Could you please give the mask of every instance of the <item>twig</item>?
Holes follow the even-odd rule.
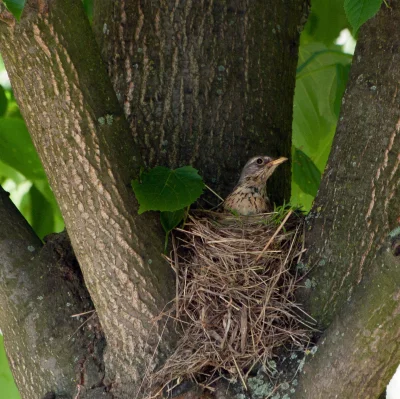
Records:
[[[94,317],[96,313],[94,313],[86,320],[72,333],[68,339],[68,342],[79,330],[80,329],[92,318]]]
[[[283,227],[290,216],[293,212],[291,209],[288,213],[278,228],[272,236],[256,259],[256,262],[258,262],[261,257],[268,248],[269,246],[273,241]]]
[[[212,189],[209,186],[205,184],[205,187],[210,191],[219,199],[223,202],[224,202],[224,199]]]
[[[96,310],[91,310],[89,311],[77,314],[72,315],[69,317],[77,317],[91,313],[96,312]]]
[[[174,256],[174,260],[175,268],[174,268],[176,275],[176,289],[175,298],[176,314],[176,318],[179,318],[179,260],[178,256],[176,243],[174,234],[172,231],[171,238],[172,236],[172,241]]]

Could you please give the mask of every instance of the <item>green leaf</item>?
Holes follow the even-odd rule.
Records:
[[[168,211],[161,212],[160,217],[162,226],[165,232],[168,233],[180,224],[183,220],[185,216],[185,207],[184,209],[180,209],[176,211],[170,212],[166,212]]]
[[[93,0],[82,0],[85,11],[86,14],[90,22],[92,21],[93,17]]]
[[[31,201],[31,213],[32,217],[31,224],[35,232],[42,240],[44,236],[54,232],[54,225],[53,208],[51,204],[41,192],[33,184],[29,192]]]
[[[303,192],[315,197],[318,190],[321,178],[321,173],[316,166],[312,160],[302,151],[294,147],[293,162],[293,180],[299,187]]]
[[[25,176],[24,176],[17,171],[13,168],[6,164],[0,161],[0,184],[4,184],[3,183],[6,179],[10,179],[16,183],[17,184],[18,184],[26,180]]]
[[[6,181],[4,185],[4,189],[10,193],[10,198],[15,205],[22,214],[29,224],[32,225],[32,214],[31,209],[32,211],[30,191],[32,184],[29,180],[25,180],[13,187],[10,181]]]
[[[338,119],[341,106],[342,98],[344,94],[350,70],[351,64],[344,65],[340,64],[336,64],[336,83],[333,106],[336,117]]]
[[[38,179],[45,179],[45,174],[43,168],[32,142],[28,131],[23,121],[16,118],[0,118],[0,161],[4,162],[18,171],[31,180]]]
[[[347,17],[349,21],[353,28],[354,32],[358,31],[359,27],[376,14],[380,8],[383,0],[344,0],[344,9]]]
[[[305,44],[309,42],[322,42],[327,45],[331,45],[343,29],[349,28],[350,26],[343,8],[343,0],[313,0],[311,6],[311,12],[308,18],[307,23],[301,36],[302,44]]]
[[[338,94],[342,94],[346,84],[344,72],[338,79],[338,72],[351,63],[351,57],[338,51],[328,49],[323,45],[315,43],[314,44],[301,47],[299,55],[299,66],[297,70],[296,84],[294,102],[293,137],[293,145],[308,155],[322,172],[324,168],[337,121],[337,105],[335,109],[335,102],[340,104],[341,98],[337,98]]]
[[[64,230],[65,225],[58,204],[52,191],[46,178],[41,180],[34,180],[33,183],[35,186],[49,203],[50,203],[53,222],[54,224],[52,232],[59,232]],[[35,209],[32,210],[35,212]]]
[[[10,12],[12,13],[15,18],[19,21],[26,2],[26,0],[2,0],[5,5]]]
[[[3,337],[0,333],[0,380],[1,394],[2,398],[13,399],[20,399],[20,395],[14,381],[8,362],[4,348],[3,341]]]
[[[294,101],[293,136],[293,145],[307,156],[322,174],[328,158],[335,130],[342,98],[347,82],[348,71],[351,61],[351,56],[329,48],[319,43],[314,43],[305,46],[301,46],[299,54],[299,65],[297,71]],[[300,181],[301,186],[293,181],[291,203],[299,206],[303,206],[305,210],[309,210],[316,190],[309,189]],[[295,173],[295,165],[293,165],[293,173]]]
[[[148,210],[159,211],[176,211],[190,205],[199,198],[202,193],[205,186],[201,176],[198,175],[197,170],[189,166],[182,167],[174,170],[164,167],[158,166],[147,172],[142,173],[141,177],[142,181],[136,180],[132,181],[132,187],[140,206],[138,213],[140,214]]]
[[[8,101],[6,96],[5,91],[1,85],[0,87],[0,116],[3,116],[5,113],[7,109],[7,105]]]

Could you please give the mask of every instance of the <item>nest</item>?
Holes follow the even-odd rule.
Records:
[[[224,372],[246,384],[246,377],[260,365],[268,372],[268,364],[278,347],[303,347],[308,341],[310,328],[305,321],[306,317],[294,300],[294,292],[298,282],[295,267],[304,251],[302,221],[290,211],[281,215],[271,213],[244,217],[208,212],[200,212],[190,216],[184,230],[178,229],[173,238],[174,247],[169,261],[176,273],[176,294],[174,310],[169,314],[181,325],[183,334],[174,353],[152,377],[152,382],[164,386],[172,381],[188,378],[207,385]]]

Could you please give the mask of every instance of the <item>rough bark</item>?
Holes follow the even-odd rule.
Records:
[[[4,336],[7,355],[22,398],[40,398],[50,391],[60,395],[67,394],[69,398],[78,385],[81,391],[91,390],[93,386],[103,391],[104,366],[102,362],[102,353],[105,343],[98,325],[97,319],[93,313],[73,318],[72,315],[92,310],[93,306],[88,293],[82,283],[81,275],[70,245],[65,239],[49,239],[48,243],[44,246],[23,217],[11,202],[6,192],[0,188],[0,323]]]
[[[156,366],[167,352],[174,333],[152,322],[170,298],[173,290],[172,275],[160,255],[163,245],[158,225],[152,215],[137,216],[137,204],[128,186],[139,170],[141,152],[149,165],[194,163],[209,181],[223,193],[231,188],[240,168],[248,156],[264,152],[274,155],[290,155],[292,103],[299,34],[306,12],[306,2],[302,0],[277,5],[273,2],[198,2],[99,2],[102,12],[94,19],[98,37],[103,36],[108,40],[101,43],[117,95],[113,91],[79,0],[45,2],[30,0],[18,25],[2,7],[0,48],[18,101],[60,207],[76,254],[107,339],[106,372],[115,398],[132,397],[141,386],[144,372]],[[274,182],[279,197],[289,196],[289,165],[281,171],[285,178]],[[117,96],[128,119],[127,124]],[[109,50],[116,45],[116,53]]]
[[[362,280],[366,272],[376,267],[376,258],[390,231],[399,226],[400,206],[400,154],[400,113],[399,109],[400,99],[398,92],[400,76],[398,65],[400,54],[397,40],[398,26],[394,22],[400,20],[400,8],[393,4],[390,9],[384,5],[378,15],[361,28],[348,85],[342,103],[340,118],[331,153],[314,206],[309,218],[311,228],[307,236],[310,257],[309,264],[316,267],[311,275],[318,287],[312,295],[307,295],[309,308],[323,326],[328,325],[333,316],[342,305],[351,299],[353,290]]]
[[[116,392],[120,389],[131,397],[140,385],[145,370],[158,364],[175,335],[153,321],[172,296],[173,288],[172,272],[160,255],[163,245],[160,229],[151,216],[137,216],[137,204],[129,185],[140,164],[138,150],[133,144],[128,127],[111,86],[80,0],[67,1],[61,0],[47,3],[30,1],[19,24],[1,24],[0,49],[23,115],[60,207],[76,254],[107,339],[107,364],[108,378]],[[164,335],[160,344],[162,331]]]
[[[317,344],[317,352],[310,361],[306,362],[295,398],[308,399],[352,398],[375,399],[382,393],[398,367],[400,355],[400,252],[396,252],[400,245],[400,235],[387,239],[387,244],[382,246],[375,259],[376,266],[363,279],[359,286],[355,288],[351,301],[341,310]]]
[[[159,0],[129,1],[100,0],[95,4],[93,26],[118,98],[123,107],[132,132],[146,163],[151,166],[162,164],[173,167],[189,164],[198,168],[208,184],[223,196],[236,184],[239,172],[249,157],[259,154],[290,156],[291,150],[291,131],[295,69],[298,55],[299,33],[306,19],[308,2],[304,0],[266,1],[229,0],[171,1]],[[290,163],[285,163],[271,180],[270,192],[278,203],[290,199]]]
[[[398,94],[400,75],[399,67],[400,55],[398,39],[400,16],[400,6],[394,2],[389,9],[384,4],[378,15],[361,28],[348,85],[342,104],[340,119],[328,163],[315,204],[309,218],[311,229],[307,236],[309,263],[314,269],[309,276],[315,288],[304,292],[303,298],[307,308],[318,321],[321,328],[325,328],[334,320],[320,341],[318,353],[306,368],[306,374],[297,392],[299,398],[322,398],[349,397],[375,398],[382,392],[396,368],[400,359],[399,336],[400,327],[399,304],[399,286],[400,254],[398,237],[400,232],[400,98]]]
[[[79,0],[43,2],[31,0],[18,26],[2,12],[0,48],[25,118],[60,205],[87,284],[108,340],[108,381],[112,382],[114,397],[131,397],[141,383],[145,367],[155,367],[168,349],[169,331],[164,332],[162,346],[158,346],[163,328],[152,323],[172,294],[171,274],[159,255],[163,244],[152,216],[136,216],[137,204],[127,186],[140,167],[140,152],[148,165],[167,164],[172,167],[189,162],[197,166],[210,184],[223,194],[232,186],[245,159],[257,152],[284,155],[289,154],[292,99],[298,35],[304,13],[304,1],[279,3],[236,1],[157,2],[153,1],[99,1],[93,24],[117,97],[107,75]],[[310,248],[310,265],[316,267],[309,277],[316,283],[316,290],[306,292],[306,304],[323,328],[328,326],[317,352],[306,367],[295,395],[301,398],[336,397],[377,397],[397,365],[399,320],[398,261],[400,130],[398,87],[400,54],[397,43],[400,7],[394,3],[362,28],[330,160],[310,219],[312,228],[307,237]],[[10,248],[7,239],[13,235],[0,236],[2,303],[8,304],[0,313],[8,352],[16,377],[25,397],[37,397],[48,390],[71,393],[76,385],[69,382],[76,375],[64,364],[74,364],[74,354],[82,355],[81,348],[71,349],[55,364],[56,376],[48,375],[37,359],[53,360],[57,345],[49,344],[52,324],[33,334],[36,311],[30,308],[30,299],[51,296],[52,301],[44,302],[45,314],[66,303],[65,291],[51,292],[48,263],[37,260],[33,269],[27,247],[41,245],[25,225],[18,224],[9,228],[18,238]],[[54,332],[69,334],[71,326],[55,317]],[[44,337],[45,347],[35,346],[30,347],[35,336]],[[27,327],[21,332],[14,320],[22,317]],[[273,192],[288,193],[276,182]],[[79,301],[72,306],[81,312]],[[280,176],[290,176],[287,168]]]

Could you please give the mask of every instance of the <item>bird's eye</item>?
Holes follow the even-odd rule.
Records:
[[[263,159],[262,158],[258,158],[256,161],[257,164],[259,165],[263,164]]]

